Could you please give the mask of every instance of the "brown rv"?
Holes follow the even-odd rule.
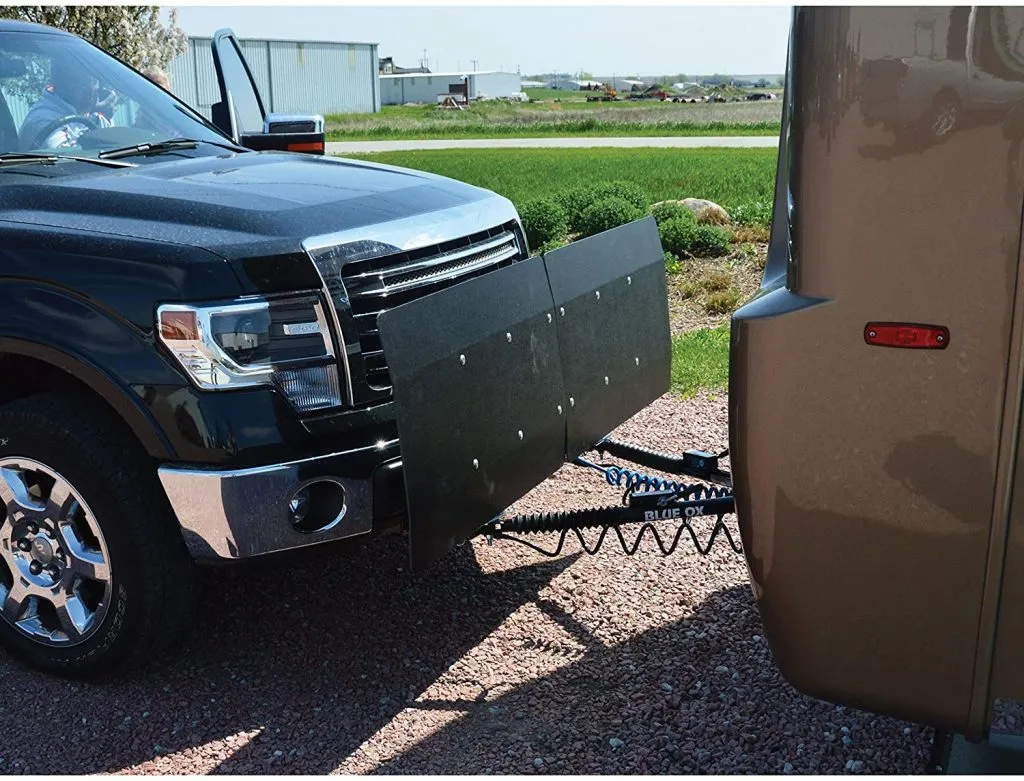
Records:
[[[1024,699],[1024,612],[1024,467],[1020,451],[1024,322],[1021,228],[1024,199],[1024,7],[837,8],[821,7],[794,11],[770,251],[761,291],[733,319],[730,386],[731,448],[736,509],[751,580],[777,664],[790,682],[812,696],[918,721],[976,738],[986,735],[995,699]]]

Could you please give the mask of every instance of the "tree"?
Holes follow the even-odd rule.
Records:
[[[177,23],[177,9],[170,10],[169,23],[165,24],[160,20],[160,6],[0,6],[0,17],[40,23],[68,31],[89,41],[140,70],[152,67],[166,69],[177,55],[186,52],[188,45],[187,36]]]

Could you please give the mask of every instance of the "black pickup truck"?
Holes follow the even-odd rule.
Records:
[[[433,175],[325,156],[322,117],[268,115],[234,35],[220,30],[211,45],[222,97],[207,119],[124,63],[78,37],[41,26],[3,20],[0,24],[0,499],[0,641],[16,658],[47,671],[83,676],[140,662],[181,634],[190,619],[195,563],[247,559],[316,544],[392,531],[408,534],[413,565],[428,564],[667,388],[669,350],[661,248],[651,218],[566,247],[559,274],[548,274],[557,253],[532,258],[513,203],[488,191]],[[613,308],[626,318],[653,317],[657,331],[619,349],[574,347],[574,365],[563,365],[555,339],[595,331],[583,299]]]

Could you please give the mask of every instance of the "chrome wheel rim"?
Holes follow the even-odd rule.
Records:
[[[9,457],[0,460],[0,498],[4,511],[0,532],[0,617],[22,635],[47,646],[69,646],[84,642],[99,629],[108,611],[112,593],[110,557],[102,532],[90,508],[69,481],[52,468],[29,458]]]

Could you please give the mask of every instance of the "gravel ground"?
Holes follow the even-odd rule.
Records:
[[[340,773],[915,773],[925,770],[932,732],[921,727],[823,703],[799,695],[781,679],[764,640],[742,560],[721,541],[707,559],[687,551],[664,558],[649,551],[630,558],[609,548],[594,558],[570,551],[551,562],[513,543],[464,545],[423,576],[409,576],[400,540],[375,541],[356,554],[311,557],[304,563],[210,573],[196,630],[172,656],[117,682],[87,685],[56,680],[24,671],[0,657],[0,773],[70,774]],[[663,397],[619,432],[651,446],[724,447],[728,412],[722,396],[679,401]],[[617,501],[618,493],[595,474],[567,467],[518,504],[530,511]]]

